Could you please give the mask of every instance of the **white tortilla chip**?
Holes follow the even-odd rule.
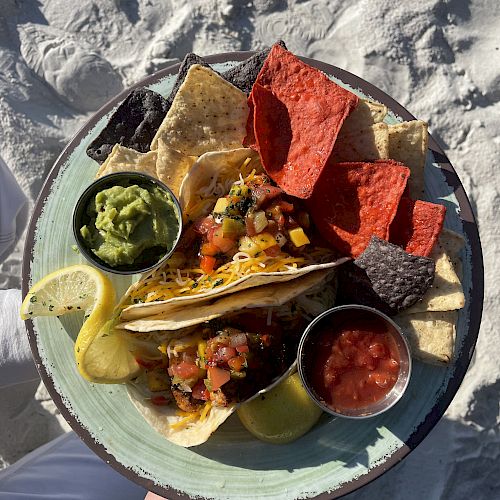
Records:
[[[168,146],[188,156],[199,156],[206,152],[233,149],[240,147],[246,134],[246,124],[249,111],[246,94],[229,83],[211,69],[198,65],[192,65],[189,70],[173,101],[172,105],[164,119],[151,144],[151,150],[158,149],[158,141],[161,137]]]
[[[463,276],[461,252],[465,244],[463,236],[455,232],[445,228],[443,228],[437,244],[441,249],[447,253],[452,263],[456,273],[460,280],[461,280]]]
[[[128,383],[127,388],[129,397],[132,402],[139,412],[151,426],[168,440],[175,444],[185,447],[197,446],[207,441],[210,436],[234,411],[236,406],[232,405],[225,407],[221,407],[213,406],[204,421],[192,421],[184,427],[178,428],[171,427],[179,422],[184,418],[175,414],[178,409],[175,405],[167,406],[160,406],[154,405],[145,400],[144,396],[132,385]]]
[[[341,128],[340,134],[347,134],[356,133],[367,128],[376,123],[382,122],[387,114],[387,107],[382,104],[366,100],[360,99],[355,109],[346,119]]]
[[[97,178],[116,172],[129,171],[136,171],[145,173],[157,178],[156,167],[157,154],[154,150],[146,153],[141,153],[135,150],[127,148],[116,143],[115,145],[105,161],[100,167],[96,175]]]
[[[346,162],[369,161],[389,158],[389,140],[388,125],[384,123],[376,123],[376,124],[356,132],[346,134],[341,132],[338,137],[332,152],[332,157],[337,162]]]
[[[280,306],[292,299],[325,281],[330,274],[327,269],[310,273],[304,277],[295,279],[292,283],[282,283],[270,284],[248,289],[235,294],[227,295],[222,297],[216,296],[197,303],[195,308],[181,306],[174,309],[170,309],[167,314],[163,313],[162,304],[155,308],[150,308],[149,312],[151,316],[140,319],[119,324],[116,328],[140,332],[148,332],[160,330],[172,331],[202,323],[222,316],[226,314],[247,308],[252,309],[263,307],[273,307]]]
[[[410,169],[411,173],[408,183],[411,197],[415,199],[421,199],[424,194],[424,168],[426,160],[428,145],[428,130],[427,123],[416,119],[415,121],[405,122],[389,126],[389,158],[402,162]]]
[[[185,221],[190,220],[194,221],[208,214],[215,204],[218,197],[229,192],[230,187],[240,176],[245,177],[254,169],[258,173],[262,172],[262,167],[258,153],[249,148],[240,148],[232,150],[206,153],[199,157],[182,182],[179,199],[184,215]],[[246,163],[247,158],[251,160]]]
[[[458,311],[447,311],[443,312],[424,312],[413,314],[409,314],[399,315],[393,318],[403,331],[409,341],[412,354],[416,359],[433,364],[447,364],[452,360],[454,351],[456,332],[455,326],[458,315]]]
[[[162,182],[170,188],[176,197],[179,197],[180,187],[184,178],[198,157],[192,156],[187,156],[173,149],[168,147],[161,137],[158,142],[158,146],[156,164],[156,177]]]
[[[404,314],[412,314],[417,312],[436,311],[449,311],[459,309],[463,307],[465,303],[465,299],[461,283],[455,271],[452,263],[442,244],[437,244],[430,255],[436,262],[435,275],[431,288],[427,291],[422,300],[405,311]]]

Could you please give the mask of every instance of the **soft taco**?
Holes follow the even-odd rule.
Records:
[[[183,181],[180,192],[185,228],[176,252],[165,264],[145,276],[128,290],[127,296],[129,304],[121,313],[121,321],[129,321],[162,313],[166,314],[181,305],[188,306],[214,296],[218,297],[254,287],[293,280],[316,270],[332,268],[349,259],[337,259],[316,230],[302,201],[287,195],[263,173],[258,154],[250,149],[242,148],[237,150],[207,153],[199,158]]]
[[[238,405],[269,389],[294,370],[297,345],[304,327],[312,317],[332,306],[335,299],[335,288],[331,272],[320,271],[296,280],[298,286],[291,289],[278,285],[274,293],[271,307],[256,307],[262,303],[257,295],[252,308],[236,310],[226,303],[228,313],[206,322],[199,316],[198,323],[175,331],[159,330],[142,333],[122,333],[132,337],[136,359],[143,368],[142,374],[129,384],[129,396],[140,413],[156,430],[173,443],[187,447],[202,444],[228,418]],[[260,293],[263,298],[266,287],[259,287]],[[239,298],[245,292],[233,296]]]

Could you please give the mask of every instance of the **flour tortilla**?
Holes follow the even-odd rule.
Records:
[[[398,325],[399,325],[409,341],[412,354],[415,358],[427,363],[436,364],[448,364],[453,359],[456,333],[456,323],[458,316],[458,311],[445,311],[441,312],[423,312],[412,314],[399,315],[393,318]]]
[[[111,152],[99,169],[96,175],[97,178],[116,172],[131,171],[143,172],[157,178],[156,166],[157,154],[156,152],[152,151],[145,153],[141,153],[135,150],[116,144],[115,144]]]
[[[389,138],[388,125],[384,123],[377,123],[366,128],[356,132],[346,133],[341,132],[339,135],[332,152],[332,158],[337,162],[348,162],[369,161],[389,158]]]
[[[182,429],[172,429],[171,425],[179,422],[183,417],[175,415],[178,409],[175,405],[165,406],[160,406],[154,405],[146,400],[139,390],[129,383],[127,387],[129,398],[139,412],[150,425],[158,432],[171,442],[180,446],[187,447],[196,446],[204,443],[217,428],[235,411],[236,405],[230,405],[227,407],[212,407],[206,418],[203,422],[197,421],[192,422]]]
[[[390,158],[401,162],[409,168],[411,173],[408,183],[411,198],[420,199],[424,196],[424,168],[426,160],[428,145],[428,130],[427,123],[419,120],[415,120],[389,126],[389,156]]]
[[[195,162],[197,157],[191,156],[187,156],[167,146],[161,137],[158,142],[158,146],[156,164],[156,177],[162,182],[170,188],[176,197],[179,197],[180,187],[184,178]]]
[[[209,213],[212,209],[218,197],[227,194],[232,183],[238,180],[240,176],[245,177],[254,169],[258,173],[262,172],[262,167],[258,153],[249,148],[238,148],[231,150],[206,153],[199,157],[182,181],[179,198],[185,220],[195,221]],[[224,188],[224,192],[219,192],[221,184]],[[249,163],[243,166],[247,159],[251,159]],[[203,204],[204,201],[208,202],[213,201],[209,205]]]
[[[172,148],[188,156],[199,156],[206,152],[232,149],[240,147],[246,134],[246,123],[249,111],[246,94],[226,81],[219,75],[209,68],[196,64],[191,66],[183,83],[180,87],[169,110],[151,143],[151,150],[157,150],[160,137]]]
[[[296,279],[291,283],[286,282],[269,284],[258,287],[248,289],[236,294],[226,295],[222,297],[218,295],[198,302],[195,307],[186,307],[182,305],[165,313],[160,305],[156,308],[150,308],[150,316],[137,320],[119,324],[116,328],[129,330],[141,333],[162,330],[172,331],[198,324],[218,318],[226,314],[247,308],[252,309],[264,307],[273,307],[280,306],[308,290],[325,282],[332,275],[328,270],[318,270]]]
[[[167,315],[181,307],[197,307],[199,303],[208,298],[220,297],[238,292],[251,288],[272,284],[284,283],[301,277],[315,271],[332,269],[351,259],[344,257],[328,263],[310,265],[305,267],[283,272],[276,272],[249,274],[225,286],[212,289],[206,292],[195,295],[174,297],[168,300],[136,304],[130,306],[124,309],[121,313],[120,319],[122,323],[151,316],[160,313]],[[135,288],[137,284],[130,286],[127,294]]]

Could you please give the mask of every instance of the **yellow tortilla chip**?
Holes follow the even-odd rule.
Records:
[[[211,69],[198,65],[191,66],[183,83],[176,94],[171,107],[164,119],[151,144],[151,150],[158,149],[158,142],[161,137],[168,146],[188,156],[199,156],[208,151],[217,151],[241,147],[244,138],[246,134],[246,123],[249,111],[246,94],[229,83]]]
[[[198,157],[192,156],[187,156],[173,149],[168,147],[161,137],[158,142],[158,146],[156,164],[156,177],[162,182],[170,188],[177,198],[179,197],[180,187],[184,178]]]
[[[413,314],[405,314],[394,317],[395,322],[399,325],[409,341],[412,354],[416,359],[433,364],[447,364],[452,360],[454,351],[456,332],[455,326],[458,315],[458,311],[446,311],[442,312],[424,312]]]
[[[389,158],[389,140],[388,125],[384,123],[378,123],[359,131],[347,134],[341,131],[336,142],[331,156],[338,162],[345,162],[368,161]]]
[[[96,178],[116,172],[129,171],[136,171],[148,174],[156,178],[157,177],[156,168],[157,153],[153,151],[145,153],[141,153],[135,150],[127,148],[116,143],[111,152],[96,174]]]
[[[370,101],[360,99],[358,105],[354,110],[347,118],[341,128],[340,134],[348,134],[357,133],[376,123],[382,122],[387,114],[387,108],[385,105]]]
[[[430,256],[436,263],[434,280],[431,288],[427,291],[422,300],[405,311],[405,314],[410,314],[418,312],[435,311],[449,311],[459,309],[463,307],[465,303],[465,299],[461,283],[455,271],[452,263],[442,244],[435,246]]]
[[[418,120],[392,125],[389,126],[389,158],[399,161],[406,165],[410,169],[411,173],[408,183],[411,197],[415,199],[422,199],[424,192],[424,168],[426,159],[428,144],[428,138],[427,123]]]
[[[460,280],[463,278],[462,262],[460,255],[465,243],[463,236],[455,232],[445,228],[443,228],[437,244],[437,246],[447,253],[452,263],[456,273]]]

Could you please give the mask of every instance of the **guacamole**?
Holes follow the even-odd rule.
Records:
[[[177,208],[169,193],[156,186],[144,184],[125,187],[119,185],[100,191],[89,204],[86,213],[91,220],[80,229],[81,236],[95,255],[112,267],[136,264],[140,262],[152,263],[170,250],[174,244],[178,233],[180,223]]]

